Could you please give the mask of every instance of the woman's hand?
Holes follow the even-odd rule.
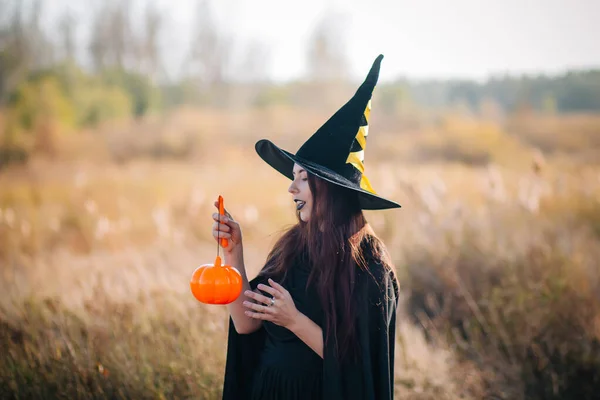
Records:
[[[243,305],[250,309],[244,313],[248,316],[255,319],[270,321],[278,325],[289,329],[297,323],[302,314],[298,311],[290,294],[284,287],[275,282],[271,279],[268,279],[270,286],[259,284],[256,288],[271,295],[267,296],[251,291],[245,291],[245,295],[257,301],[256,302],[244,301]]]
[[[238,252],[242,247],[242,234],[240,226],[225,209],[225,215],[221,215],[217,212],[212,215],[214,221],[212,229],[212,234],[216,241],[224,238],[228,240],[227,247],[224,247],[224,251],[229,254]],[[214,204],[218,211],[219,206],[218,201],[217,200]]]

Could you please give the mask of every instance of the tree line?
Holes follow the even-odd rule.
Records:
[[[554,112],[600,112],[600,68],[591,70],[569,71],[563,74],[554,76],[541,75],[537,76],[513,76],[493,77],[482,83],[473,81],[463,80],[432,81],[414,82],[407,80],[398,80],[394,85],[407,91],[414,102],[426,107],[445,107],[458,103],[465,104],[474,110],[478,110],[483,101],[493,101],[504,110],[509,112],[525,106],[541,111]]]

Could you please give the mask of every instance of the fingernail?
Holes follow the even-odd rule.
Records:
[[[244,301],[243,303],[244,305],[248,305],[251,304],[247,301]]]

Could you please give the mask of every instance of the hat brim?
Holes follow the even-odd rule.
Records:
[[[259,156],[268,164],[287,178],[293,180],[293,167],[294,163],[300,165],[312,174],[331,183],[338,185],[357,192],[361,208],[365,210],[379,210],[397,208],[401,208],[401,205],[393,201],[384,198],[363,189],[359,186],[328,168],[304,159],[287,151],[280,148],[267,139],[263,139],[256,142],[255,149]]]

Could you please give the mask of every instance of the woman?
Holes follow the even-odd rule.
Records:
[[[281,149],[266,139],[256,143],[256,151],[268,164],[292,180],[289,190],[296,205],[298,222],[277,241],[258,276],[249,282],[245,273],[241,228],[228,212],[224,217],[214,213],[213,235],[216,239],[227,238],[229,244],[224,250],[225,262],[237,268],[243,276],[244,292],[236,301],[228,305],[230,319],[223,399],[393,399],[394,354],[396,310],[398,303],[398,282],[384,245],[373,232],[363,214],[363,210],[393,208],[401,206],[377,195],[364,173],[364,157],[372,92],[377,82],[382,55],[376,59],[367,77],[354,96],[305,142],[295,155]]]

